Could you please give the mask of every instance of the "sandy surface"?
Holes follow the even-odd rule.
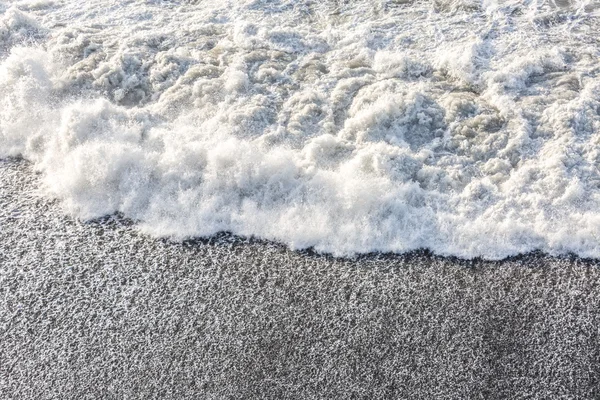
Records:
[[[369,256],[354,260],[342,260],[314,254],[293,252],[281,246],[226,237],[192,243],[169,243],[142,236],[124,222],[79,223],[61,215],[59,206],[35,195],[36,177],[25,163],[2,161],[0,165],[0,395],[2,399],[135,398],[253,398],[408,398],[412,399],[471,398],[599,398],[599,362],[600,270],[597,262],[532,255],[501,262],[447,260],[422,253],[405,256]]]

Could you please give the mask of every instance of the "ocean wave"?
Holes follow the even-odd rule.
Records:
[[[600,49],[600,9],[593,1],[393,1],[317,2],[306,0],[203,1],[61,2],[38,0],[0,3],[0,157],[21,156],[31,161],[42,175],[44,194],[59,199],[67,212],[85,220],[119,212],[136,221],[143,232],[180,239],[225,231],[284,242],[293,248],[309,248],[342,256],[375,251],[403,252],[424,247],[444,256],[500,258],[534,250],[600,258]]]

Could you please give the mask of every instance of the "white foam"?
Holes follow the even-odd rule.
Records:
[[[116,2],[35,1],[0,4],[0,156],[24,156],[43,173],[45,194],[60,199],[66,211],[84,220],[118,212],[137,221],[140,229],[157,236],[180,238],[210,235],[221,231],[282,241],[295,248],[311,247],[338,255],[375,251],[401,252],[423,247],[445,255],[497,258],[532,250],[600,257],[600,141],[599,14],[590,2],[444,1],[358,1],[343,5],[307,1],[191,2],[170,1]]]

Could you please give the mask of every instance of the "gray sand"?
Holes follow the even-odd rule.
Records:
[[[355,260],[341,260],[315,254],[290,251],[278,245],[228,237],[182,244],[157,240],[140,235],[125,222],[109,221],[83,224],[62,216],[58,205],[35,196],[36,177],[24,162],[0,161],[0,399],[213,398],[217,399],[406,398],[412,399],[503,398],[600,398],[600,347],[599,338],[600,270],[597,262],[533,255],[500,262],[448,260],[422,253],[402,256],[368,256]]]

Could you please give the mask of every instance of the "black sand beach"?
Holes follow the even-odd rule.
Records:
[[[145,237],[123,222],[79,223],[63,216],[58,205],[35,196],[36,177],[25,162],[0,162],[0,399],[76,399],[149,398],[256,399],[369,398],[444,399],[470,398],[591,399],[600,397],[599,369],[600,271],[598,262],[571,258],[556,258],[535,254],[499,262],[450,260],[422,253],[400,256],[374,255],[348,260],[291,251],[279,245],[226,237],[191,243],[170,243]]]

